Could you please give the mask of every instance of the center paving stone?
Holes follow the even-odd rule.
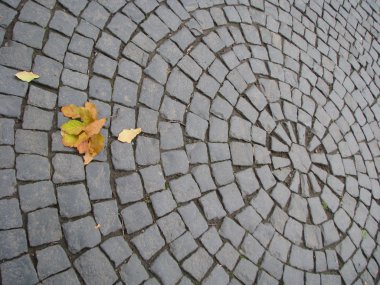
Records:
[[[311,164],[310,156],[309,155],[304,147],[297,144],[292,144],[291,148],[289,152],[289,156],[293,164],[294,168],[295,168],[304,173],[308,173],[310,168]]]
[[[2,284],[211,284],[375,284],[379,282],[380,252],[379,224],[380,220],[380,126],[379,5],[372,1],[340,1],[184,0],[86,1],[51,0],[19,1],[0,0],[0,210],[0,272]],[[106,148],[88,165],[84,167],[81,156],[62,146],[59,128],[65,120],[60,111],[61,106],[72,104],[82,105],[88,100],[94,102],[101,117],[107,117],[107,122],[101,133],[106,137]],[[140,127],[143,132],[130,144],[118,142],[117,137],[121,130]],[[28,84],[12,78],[18,69],[33,70],[41,77]]]

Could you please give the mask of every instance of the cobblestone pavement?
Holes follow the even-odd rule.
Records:
[[[379,3],[368,0],[267,0],[137,0],[133,1],[117,0],[0,0],[0,201],[0,272],[2,284],[217,284],[379,284],[380,246],[379,224],[380,220],[380,103],[379,99],[380,79],[380,20]],[[61,145],[59,127],[65,120],[59,111],[60,107],[71,103],[81,105],[88,100],[95,102],[102,116],[109,118],[103,133],[108,137],[107,148],[87,167],[83,166],[82,158]],[[115,139],[123,128],[141,127],[144,132],[131,144],[120,143]],[[42,77],[29,84],[16,80],[14,74],[19,70],[32,70]]]

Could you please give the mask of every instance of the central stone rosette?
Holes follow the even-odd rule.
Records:
[[[294,168],[302,172],[303,173],[308,173],[310,169],[310,167],[312,163],[309,155],[307,151],[303,146],[296,144],[292,144],[291,148],[289,152],[289,156],[293,164]]]

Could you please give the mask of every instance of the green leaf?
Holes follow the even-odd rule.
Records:
[[[73,135],[78,135],[84,130],[85,124],[77,120],[71,120],[65,123],[61,126],[61,130],[68,134]]]

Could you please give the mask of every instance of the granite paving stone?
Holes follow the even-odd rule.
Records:
[[[111,264],[107,258],[100,250],[98,247],[96,247],[87,251],[80,256],[74,261],[74,265],[85,282],[87,284],[97,284],[112,283],[116,282],[118,278]]]
[[[159,231],[158,227],[156,224],[149,227],[143,232],[139,235],[133,238],[132,241],[134,245],[138,250],[142,257],[146,260],[148,260],[155,254],[165,245],[165,241],[161,235]]]
[[[153,223],[152,217],[146,204],[147,203],[141,202],[137,202],[127,207],[123,210],[121,212],[127,232],[132,233],[137,231]]]
[[[101,242],[101,238],[100,233],[96,226],[94,219],[91,217],[86,217],[75,221],[71,221],[64,224],[62,226],[66,240],[67,240],[69,249],[71,253],[76,253],[80,251],[85,248],[91,248],[97,245]]]
[[[5,260],[13,258],[23,253],[26,253],[28,248],[26,234],[24,229],[12,229],[14,230],[10,230],[2,231],[0,234],[0,240],[3,245],[3,246],[0,251],[0,258]]]
[[[107,240],[100,245],[107,255],[115,265],[116,266],[118,266],[130,256],[131,256],[132,252],[128,244],[124,239],[122,236],[117,236]]]
[[[162,282],[163,284],[167,285],[171,284],[175,284],[181,279],[182,275],[181,269],[180,268],[177,263],[171,255],[166,251],[165,251],[159,255],[152,264],[150,268],[159,278]]]
[[[100,231],[103,235],[107,235],[121,229],[122,226],[118,215],[118,211],[117,204],[115,200],[109,200],[104,202],[100,202],[93,205],[93,210],[96,222],[99,227]]]
[[[62,237],[61,228],[57,209],[53,208],[45,208],[28,214],[27,230],[29,243],[33,246],[36,246],[57,241],[59,241]]]
[[[139,284],[148,279],[150,277],[149,276],[141,262],[135,254],[130,257],[128,263],[122,265],[120,269],[120,274],[121,278],[125,283],[130,284]],[[111,271],[111,266],[110,269]]]
[[[71,265],[69,260],[65,252],[62,247],[58,245],[54,245],[38,251],[36,253],[37,261],[38,261],[37,265],[37,269],[38,275],[40,279],[44,279],[47,277],[64,270],[68,269]]]
[[[38,282],[38,278],[37,273],[34,267],[31,259],[29,255],[24,255],[16,259],[2,263],[0,268],[2,275],[2,280],[1,278],[3,284],[35,284]]]

